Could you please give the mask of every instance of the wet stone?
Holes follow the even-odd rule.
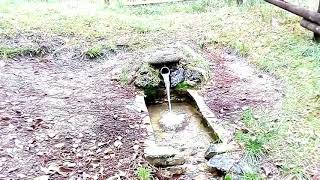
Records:
[[[184,73],[185,70],[183,68],[179,68],[177,69],[172,71],[171,69],[170,77],[171,87],[173,87],[177,86],[177,85],[185,80]]]

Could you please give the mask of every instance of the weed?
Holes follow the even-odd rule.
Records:
[[[91,59],[93,59],[99,57],[103,55],[103,46],[99,45],[96,45],[92,47],[85,51],[85,55],[89,57]]]
[[[150,169],[149,169],[145,167],[140,167],[136,170],[136,174],[139,180],[150,180],[151,178],[151,173]]]
[[[258,136],[258,137],[252,135],[246,134],[242,132],[237,132],[235,136],[236,140],[241,143],[243,143],[246,151],[249,155],[258,156],[260,156],[263,152],[263,142],[264,142],[262,137]]]

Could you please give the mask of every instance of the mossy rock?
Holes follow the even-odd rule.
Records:
[[[159,76],[159,70],[158,70],[152,67],[146,63],[145,63],[141,65],[140,69],[139,69],[137,74],[138,74],[135,81],[135,85],[139,87],[145,87],[149,86],[154,87],[158,86],[161,80]]]

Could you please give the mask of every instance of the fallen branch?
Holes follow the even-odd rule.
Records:
[[[320,27],[319,25],[309,21],[305,19],[303,19],[300,21],[300,25],[305,28],[315,33],[320,35]]]
[[[314,12],[304,8],[300,7],[296,5],[291,4],[287,2],[279,0],[264,0],[267,2],[277,6],[281,8],[297,15],[302,17],[307,20],[311,21],[320,25],[320,13]]]

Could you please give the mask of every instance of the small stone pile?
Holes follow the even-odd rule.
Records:
[[[158,49],[152,51],[147,54],[141,65],[139,69],[136,73],[136,78],[134,82],[136,86],[141,88],[148,87],[156,87],[163,86],[162,79],[159,70],[163,67],[168,67],[170,70],[170,80],[172,88],[181,86],[186,87],[195,87],[203,82],[207,80],[208,76],[209,68],[208,62],[199,54],[189,47],[185,46],[180,46],[178,47],[174,47]]]

